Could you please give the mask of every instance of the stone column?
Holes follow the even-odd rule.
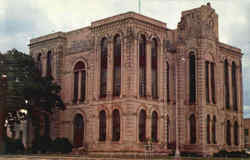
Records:
[[[166,78],[166,74],[163,73],[166,73],[166,62],[164,62],[164,52],[162,43],[159,40],[157,51],[158,56],[157,54],[158,68],[157,67],[158,71],[158,84],[157,89],[158,87],[158,92],[159,100],[162,101],[164,100],[166,96],[163,95],[165,95],[164,92],[166,93],[166,82],[167,82]],[[164,80],[165,78],[165,82]]]
[[[100,44],[101,45],[99,41],[96,43],[95,50],[96,54],[95,52],[96,59],[95,57],[95,63],[96,69],[94,75],[95,73],[95,78],[94,93],[94,99],[97,100],[99,99],[100,95],[100,74],[101,68],[100,64],[101,52],[101,48]]]
[[[229,82],[228,80],[229,88],[229,102],[230,110],[233,111],[234,111],[233,100],[233,94],[232,79],[232,61],[228,59],[228,78]]]
[[[126,96],[126,87],[124,86],[126,86],[125,82],[126,83],[127,72],[126,61],[125,63],[127,55],[128,54],[126,45],[127,41],[128,40],[123,38],[125,37],[121,37],[121,88],[120,97]]]
[[[148,98],[152,98],[152,70],[151,63],[152,55],[151,50],[152,46],[152,42],[151,40],[147,40],[146,43],[146,95]]]
[[[108,60],[107,75],[107,98],[110,99],[112,98],[113,94],[113,76],[114,64],[113,57],[114,59],[113,46],[113,40],[111,36],[108,40]]]
[[[197,125],[198,123],[197,128],[198,134],[196,134],[197,138],[196,137],[196,142],[202,145],[202,152],[207,152],[205,151],[206,137],[206,117],[204,109],[205,104],[206,100],[205,87],[205,61],[203,57],[203,55],[205,48],[205,42],[203,42],[201,47],[199,48],[198,49],[198,53],[197,51],[195,58],[196,56],[196,91],[197,89],[196,96],[196,102],[198,109],[198,116],[196,119]]]

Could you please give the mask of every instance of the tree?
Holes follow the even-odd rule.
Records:
[[[66,108],[60,96],[61,87],[55,82],[51,76],[46,77],[42,77],[34,60],[31,56],[18,51],[16,49],[12,49],[5,54],[1,55],[5,70],[2,72],[7,75],[7,81],[5,93],[3,95],[2,102],[4,102],[3,99],[5,99],[5,107],[1,106],[4,114],[0,121],[3,122],[7,119],[8,123],[19,123],[22,119],[34,120],[32,117],[35,112],[43,112],[52,113],[56,110],[60,109],[62,110]],[[27,115],[19,111],[24,108],[27,112]],[[1,132],[5,132],[4,130],[0,130]],[[1,122],[1,126],[3,125]]]

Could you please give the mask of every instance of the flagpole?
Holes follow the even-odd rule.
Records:
[[[138,12],[141,13],[141,0],[138,0]]]

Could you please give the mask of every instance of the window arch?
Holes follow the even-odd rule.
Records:
[[[112,128],[112,141],[119,141],[120,139],[120,114],[119,110],[115,109],[112,114],[112,125],[113,123]]]
[[[188,95],[190,95],[189,100],[190,104],[195,104],[196,100],[196,60],[195,56],[193,52],[191,52],[189,56],[189,90],[190,94]]]
[[[166,97],[168,103],[169,101],[170,103],[170,75],[169,68],[169,64],[170,63],[166,62],[166,91],[167,99]]]
[[[145,97],[146,95],[146,39],[144,35],[141,35],[139,42],[139,71],[140,69],[139,74],[139,94],[141,97]]]
[[[232,82],[233,96],[233,107],[236,112],[238,110],[237,103],[237,79],[236,74],[237,76],[236,71],[236,65],[234,61],[232,64]]]
[[[52,71],[52,67],[50,66],[52,66],[51,62],[52,64],[52,55],[51,51],[48,51],[47,56],[47,76],[51,76]]]
[[[238,141],[239,135],[239,134],[238,131],[239,133],[238,127],[239,129],[238,123],[239,122],[235,121],[234,126],[234,145],[239,145]]]
[[[212,131],[212,140],[215,145],[216,143],[216,116],[213,117]]]
[[[37,64],[38,70],[40,73],[41,75],[42,73],[42,63],[41,56],[42,58],[41,53],[39,53],[37,59]]]
[[[74,147],[81,147],[83,145],[84,137],[84,122],[83,117],[79,114],[77,114],[74,119],[74,142],[73,140],[74,144]]]
[[[156,111],[153,111],[152,114],[152,119],[151,126],[152,124],[151,129],[151,138],[153,142],[157,142],[158,140],[158,115]]]
[[[231,125],[229,120],[227,120],[226,125],[226,141],[227,145],[231,145]]]
[[[207,115],[207,144],[210,144],[210,117],[211,116]]]
[[[146,113],[144,109],[143,108],[140,112],[139,117],[139,141],[142,142],[146,140]]]
[[[157,97],[158,99],[158,55],[157,51],[158,47],[157,41],[154,37],[152,41],[151,56],[151,61],[152,77],[152,98],[156,99]]]
[[[113,96],[120,96],[121,86],[121,43],[120,36],[118,35],[116,35],[114,39],[114,50],[113,54],[114,59],[112,60],[114,60],[113,75]]]
[[[196,122],[194,114],[193,113],[190,117],[189,122],[190,120],[190,144],[195,144],[196,142]]]
[[[101,112],[100,110],[99,117],[99,141],[105,141],[106,139],[106,113],[103,109]]]
[[[80,61],[80,62],[77,63],[74,67],[74,94],[73,101],[75,104],[78,100],[79,97],[80,99],[80,101],[84,101],[86,97],[86,72],[84,63]],[[79,88],[80,90],[80,98],[78,94],[79,92]],[[80,82],[80,87],[79,84],[79,80]]]
[[[100,96],[101,98],[106,97],[107,85],[107,75],[108,59],[108,43],[106,38],[103,38],[101,42],[101,63],[100,80]]]
[[[229,80],[228,67],[228,63],[227,58],[224,62],[224,78],[225,92],[225,102],[226,108],[230,108],[230,99],[229,84]]]

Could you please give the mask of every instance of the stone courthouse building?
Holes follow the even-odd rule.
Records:
[[[243,124],[242,78],[241,61],[242,55],[241,50],[219,41],[218,26],[218,16],[209,3],[200,7],[182,12],[181,19],[176,29],[168,29],[166,23],[134,12],[129,12],[92,22],[90,26],[67,32],[58,32],[32,39],[29,45],[31,54],[37,62],[43,75],[52,75],[57,83],[62,87],[61,95],[67,107],[66,111],[59,111],[51,117],[50,134],[52,138],[61,137],[67,137],[72,143],[75,148],[84,149],[91,153],[108,153],[112,152],[121,153],[144,153],[144,141],[152,141],[154,153],[169,153],[174,150],[177,142],[181,152],[195,152],[201,154],[211,154],[222,149],[231,150],[240,150],[244,147]]]

